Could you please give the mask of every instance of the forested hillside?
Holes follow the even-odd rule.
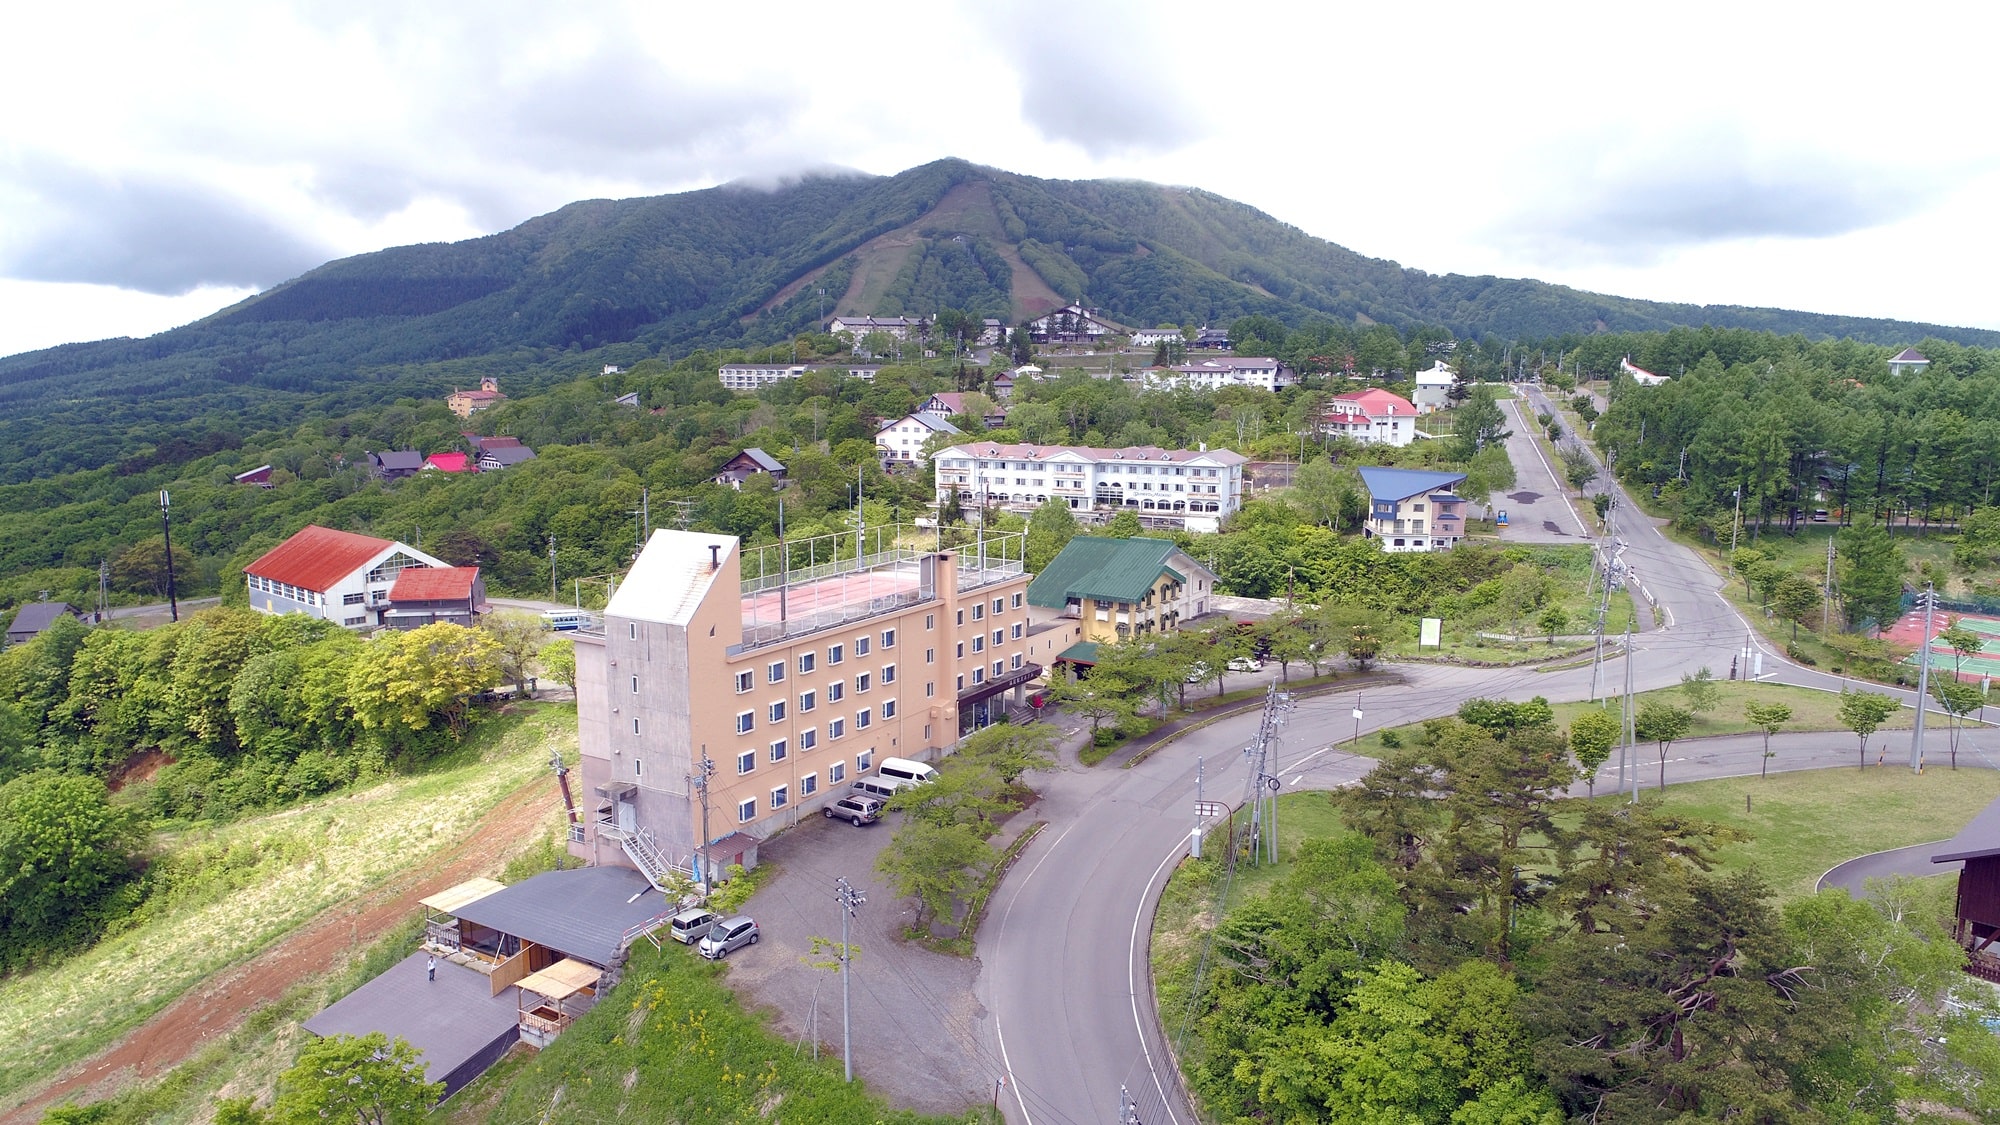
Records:
[[[1360,256],[1206,191],[1129,182],[1044,180],[943,160],[891,177],[813,175],[772,190],[730,186],[655,198],[577,203],[499,234],[459,243],[402,247],[330,263],[202,321],[151,338],[77,344],[0,359],[0,481],[105,465],[172,440],[193,443],[294,417],[338,414],[405,395],[432,396],[495,374],[521,390],[552,385],[597,360],[620,362],[787,341],[833,313],[931,313],[947,305],[1012,323],[1076,298],[1129,325],[1224,323],[1257,314],[1296,328],[1313,320],[1344,327],[1436,325],[1464,339],[1497,340],[1708,324],[1901,345],[1928,335],[1977,345],[2000,343],[1994,332],[1760,309],[1668,305],[1590,294],[1530,281],[1431,275]]]

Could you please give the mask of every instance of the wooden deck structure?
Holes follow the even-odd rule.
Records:
[[[1958,882],[1955,937],[1967,953],[1967,973],[2000,984],[2000,909],[2000,800],[1996,800],[1980,813],[1952,840],[1931,858],[1934,863],[1963,860]]]
[[[449,955],[463,951],[464,944],[457,912],[464,907],[504,888],[505,884],[489,878],[475,878],[421,899],[420,905],[424,911],[425,927],[423,943],[426,948]]]
[[[516,982],[519,1011],[518,1021],[520,1040],[541,1049],[551,1043],[576,1017],[594,1006],[603,971],[596,966],[573,959],[565,959]]]

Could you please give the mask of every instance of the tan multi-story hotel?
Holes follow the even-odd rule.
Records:
[[[1024,701],[1026,686],[1054,654],[1075,640],[1073,625],[1029,628],[1022,534],[996,535],[953,549],[929,545],[931,533],[882,528],[791,543],[745,548],[731,535],[656,530],[596,626],[575,635],[582,785],[570,850],[594,863],[628,864],[654,877],[667,870],[699,872],[705,844],[716,871],[753,854],[758,841],[810,814],[891,757],[933,760],[961,736]]]

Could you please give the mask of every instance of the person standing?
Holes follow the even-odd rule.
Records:
[[[427,977],[429,981],[434,982],[436,978],[436,964],[435,955],[427,957]]]

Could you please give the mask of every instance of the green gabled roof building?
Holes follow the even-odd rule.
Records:
[[[1207,612],[1216,576],[1184,553],[1170,540],[1143,538],[1129,539],[1077,536],[1031,581],[1026,594],[1033,615],[1041,618],[1072,617],[1082,621],[1085,641],[1115,641],[1139,632],[1174,628],[1180,621]]]

